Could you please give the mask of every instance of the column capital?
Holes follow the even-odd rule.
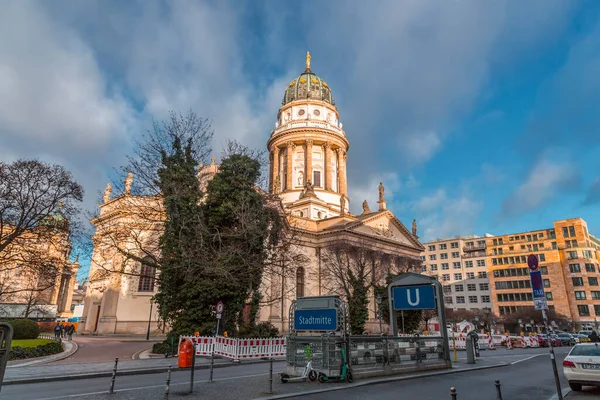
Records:
[[[275,146],[272,146],[270,150],[271,152],[271,153],[275,154],[279,153],[279,149],[280,151],[279,147]]]
[[[342,156],[345,157],[346,155],[345,151],[341,148],[339,148],[335,149],[335,150],[338,155],[338,156]]]
[[[313,139],[308,139],[305,141],[306,145],[312,146],[314,142]]]
[[[323,146],[326,149],[331,149],[332,144],[330,144],[332,143],[328,141],[324,143]]]
[[[295,148],[295,145],[293,141],[289,141],[287,142],[286,143],[286,147],[289,148]]]

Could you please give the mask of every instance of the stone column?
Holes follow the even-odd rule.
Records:
[[[295,146],[294,145],[292,141],[288,141],[287,144],[287,166],[286,170],[287,174],[286,185],[286,190],[291,190],[293,186],[292,187],[292,182],[293,160],[293,150]]]
[[[337,149],[338,159],[338,164],[339,184],[339,188],[338,192],[342,194],[347,195],[346,171],[346,152],[342,149]]]
[[[272,184],[272,193],[278,193],[281,188],[281,187],[276,188],[275,183],[279,174],[279,148],[275,146],[272,152],[273,155],[272,170],[271,180]]]
[[[313,179],[312,166],[312,152],[313,140],[311,139],[307,139],[305,143],[305,172],[304,183],[305,183],[310,179],[311,183],[314,185]]]
[[[324,181],[324,185],[325,190],[330,190],[332,186],[331,183],[331,143],[327,141],[324,145],[325,151],[324,174],[325,174]]]

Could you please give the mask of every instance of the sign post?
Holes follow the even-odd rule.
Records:
[[[213,377],[214,357],[214,353],[217,337],[219,330],[220,322],[224,308],[223,302],[219,301],[216,306],[216,312],[217,324],[215,334],[213,339],[211,355],[210,374],[209,379],[209,383],[213,383]]]
[[[538,257],[534,254],[529,254],[527,261],[530,272],[530,277],[533,294],[533,299],[535,310],[541,310],[545,328],[547,334],[549,334],[548,320],[546,311],[548,308],[543,285],[543,280],[539,266]],[[551,338],[547,339],[550,344],[549,352],[552,364],[558,399],[559,400],[563,400],[562,391],[556,364],[554,348]]]

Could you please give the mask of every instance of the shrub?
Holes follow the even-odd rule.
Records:
[[[63,351],[63,347],[61,342],[56,341],[44,345],[31,348],[16,347],[12,347],[9,352],[9,360],[27,359],[28,358],[40,357],[59,353]]]
[[[155,343],[152,348],[152,353],[159,354],[165,354],[171,351],[171,344],[173,344],[173,353],[176,353],[178,350],[179,337],[180,335],[174,331],[170,331],[167,335],[166,339],[163,342]]]
[[[36,339],[40,333],[40,329],[36,322],[28,319],[20,319],[7,322],[13,327],[13,339]]]

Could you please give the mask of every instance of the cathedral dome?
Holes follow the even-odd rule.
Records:
[[[310,70],[310,55],[307,51],[306,62],[306,70],[295,79],[291,81],[285,91],[282,102],[282,106],[295,100],[307,99],[320,100],[335,105],[335,102],[332,96],[331,90],[326,82]]]

